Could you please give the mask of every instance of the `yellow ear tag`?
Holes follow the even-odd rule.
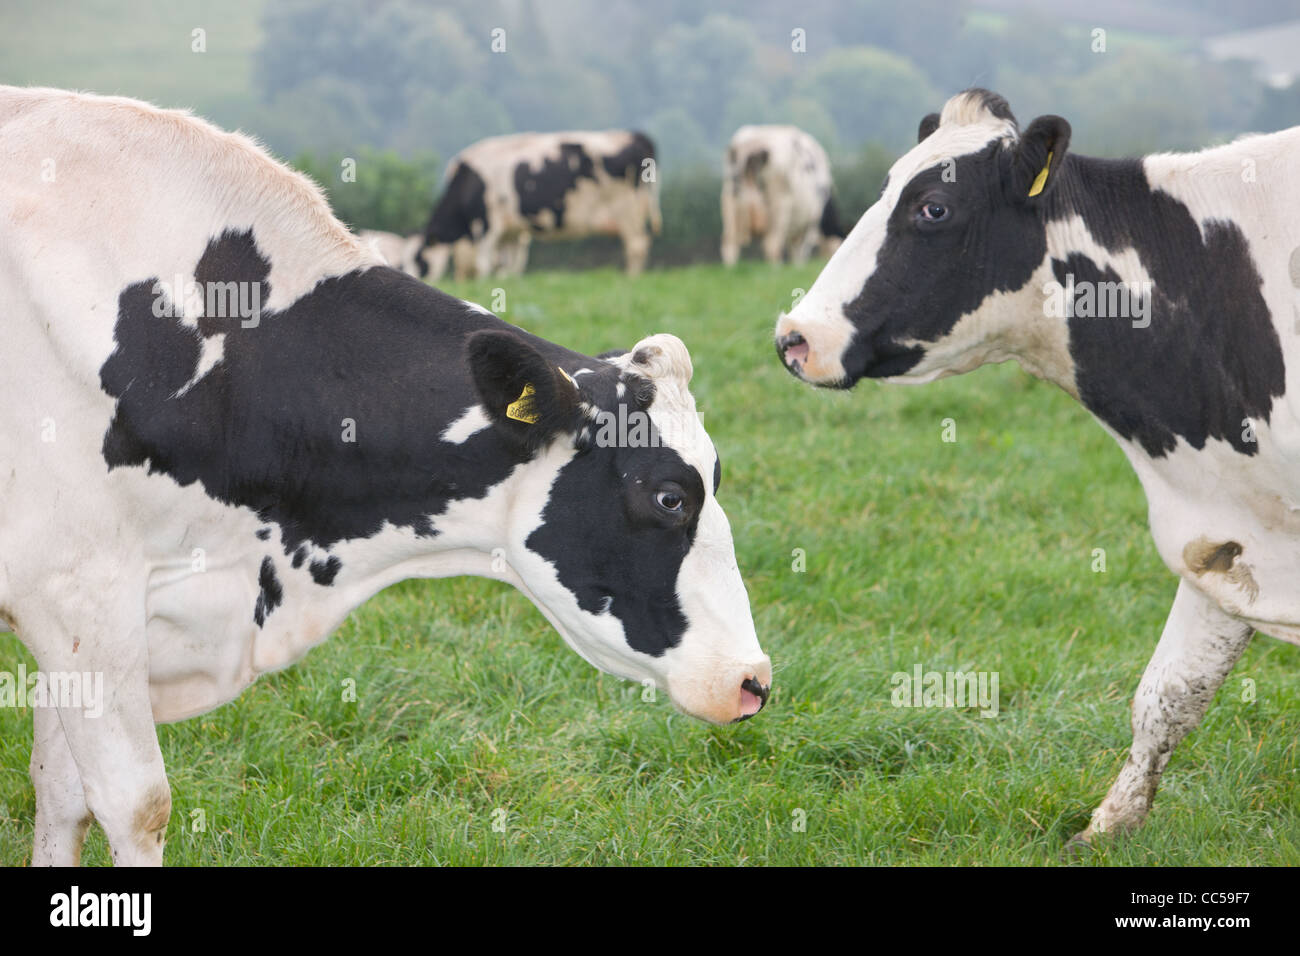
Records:
[[[1049,151],[1046,163],[1034,180],[1028,193],[1029,198],[1035,196],[1041,193],[1044,187],[1048,174],[1053,155],[1053,151]]]
[[[540,413],[536,410],[533,398],[536,392],[532,383],[526,383],[519,397],[507,407],[506,414],[508,418],[530,424],[535,424],[540,418]]]

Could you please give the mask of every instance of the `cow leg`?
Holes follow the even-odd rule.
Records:
[[[1094,812],[1089,827],[1072,839],[1071,844],[1088,843],[1095,834],[1131,831],[1141,825],[1148,813],[1161,776],[1177,744],[1200,723],[1215,694],[1251,640],[1253,628],[1229,616],[1186,581],[1181,581],[1160,641],[1142,677],[1132,707],[1133,740],[1128,759],[1101,805]]]
[[[116,609],[110,600],[78,609],[65,620],[52,620],[32,632],[60,635],[43,643],[37,658],[43,673],[90,675],[91,684],[83,683],[81,707],[59,705],[57,714],[84,791],[85,804],[107,835],[115,865],[160,865],[171,806],[171,797],[156,733],[149,687],[148,654],[144,623],[136,604],[145,587],[134,588],[110,575],[85,574],[86,586],[101,596],[107,592],[134,596],[134,602],[124,598]],[[113,581],[117,586],[96,587],[94,582]]]
[[[643,227],[635,231],[623,233],[621,237],[624,251],[626,274],[632,277],[639,275],[643,270],[648,257],[650,245],[650,240]]]
[[[724,181],[721,199],[722,234],[720,254],[724,265],[731,267],[737,263],[741,246],[741,242],[737,221],[739,214],[732,184],[728,181]]]
[[[789,211],[785,203],[781,203],[774,208],[768,230],[763,240],[763,250],[766,261],[770,264],[780,264],[783,258],[789,225]]]
[[[80,776],[56,710],[51,707],[34,708],[34,738],[30,769],[36,797],[35,834],[31,865],[36,866],[78,866],[86,834],[93,817],[87,806]]]
[[[478,278],[487,278],[500,273],[497,265],[498,245],[498,236],[491,232],[487,232],[475,245],[475,273]]]
[[[790,262],[799,265],[805,264],[809,259],[817,241],[817,232],[816,227],[812,227],[792,240],[788,249]]]
[[[521,232],[512,243],[509,262],[508,275],[516,277],[525,273],[530,250],[531,236],[526,232]]]

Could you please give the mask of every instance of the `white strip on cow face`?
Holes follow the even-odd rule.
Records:
[[[1011,140],[1016,136],[1013,124],[982,111],[978,122],[958,124],[956,120],[965,118],[950,100],[944,118],[955,117],[898,160],[891,168],[882,197],[868,209],[834,254],[810,290],[790,313],[780,316],[775,335],[784,360],[804,380],[817,385],[843,385],[849,377],[843,360],[858,330],[845,313],[845,307],[857,297],[876,270],[879,254],[886,239],[888,223],[907,184],[921,172],[981,151],[995,140]],[[797,344],[789,345],[795,335],[803,340]]]
[[[719,724],[737,720],[741,685],[750,678],[766,689],[771,683],[771,660],[762,652],[755,630],[748,596],[737,562],[729,521],[714,494],[714,476],[718,458],[714,444],[705,429],[684,377],[664,375],[655,378],[656,394],[648,412],[663,442],[700,474],[706,493],[691,547],[682,562],[677,581],[677,596],[688,625],[680,644],[668,650],[661,661],[671,699],[690,714]]]

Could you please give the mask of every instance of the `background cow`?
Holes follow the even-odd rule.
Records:
[[[793,126],[744,125],[732,137],[724,158],[721,210],[723,229],[721,256],[727,266],[737,263],[741,249],[755,239],[761,239],[765,258],[770,263],[779,263],[785,258],[794,263],[804,263],[819,244],[824,255],[831,255],[845,235],[832,196],[831,166],[823,147],[809,134]]]
[[[377,252],[386,264],[414,276],[419,276],[422,272],[418,260],[423,244],[423,236],[420,232],[404,237],[394,233],[376,230],[360,230],[357,234],[359,238]],[[428,272],[427,263],[423,271]]]
[[[627,274],[636,275],[644,268],[652,238],[661,228],[654,144],[643,133],[623,131],[526,133],[484,139],[460,152],[448,163],[444,190],[429,219],[423,241],[430,265],[425,275],[435,282],[454,258],[456,276],[519,275],[525,270],[531,238],[578,238],[594,235],[616,235],[622,240]]]
[[[1119,776],[1078,841],[1142,824],[1174,747],[1199,721],[1255,631],[1300,644],[1300,418],[1290,397],[1300,394],[1297,288],[1300,284],[1300,127],[1190,154],[1159,154],[1139,160],[1099,160],[1069,153],[1070,125],[1058,116],[1039,117],[1023,133],[1002,97],[974,89],[958,95],[920,124],[920,143],[892,166],[879,201],[868,210],[805,297],[776,324],[777,350],[792,373],[818,386],[849,387],[864,377],[916,384],[1012,358],[1081,401],[1121,445],[1143,484],[1157,551],[1181,581],[1167,623],[1132,703],[1133,747]]]
[[[683,711],[722,723],[753,715],[766,699],[772,666],[759,648],[726,517],[716,499],[721,465],[688,391],[692,364],[680,340],[653,335],[616,357],[592,358],[546,342],[392,268],[337,220],[313,182],[268,158],[252,141],[191,117],[122,98],[0,87],[0,149],[12,174],[0,179],[0,297],[5,344],[0,361],[7,397],[0,405],[0,610],[47,674],[92,673],[104,678],[102,715],[67,706],[37,708],[31,767],[37,802],[34,864],[75,864],[91,817],[103,826],[117,863],[159,863],[171,801],[154,722],[185,719],[231,700],[259,675],[295,662],[371,595],[404,578],[474,574],[506,580],[532,599],[575,651],[604,671],[659,685]],[[626,436],[602,442],[609,417],[642,424]]]

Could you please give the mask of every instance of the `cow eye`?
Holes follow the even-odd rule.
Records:
[[[656,502],[660,507],[669,512],[676,513],[681,512],[684,507],[684,498],[680,493],[674,490],[662,490],[656,493],[655,498]]]
[[[937,222],[945,220],[949,215],[949,211],[947,207],[939,203],[929,202],[921,205],[919,212],[920,219],[930,222]]]

